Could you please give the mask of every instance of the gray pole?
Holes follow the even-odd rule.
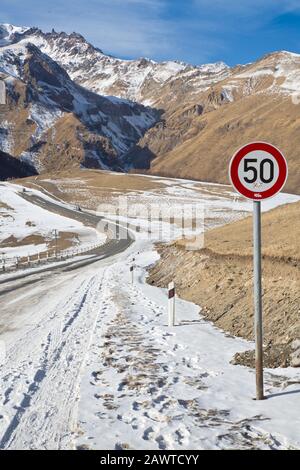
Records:
[[[256,375],[256,399],[260,400],[264,399],[263,372],[263,339],[262,316],[262,293],[261,270],[261,201],[254,201],[253,206],[254,213],[253,214],[253,250],[254,272],[254,304],[255,326],[255,353]]]

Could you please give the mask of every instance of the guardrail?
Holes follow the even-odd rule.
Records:
[[[44,265],[55,262],[61,262],[85,254],[87,254],[102,246],[102,242],[101,244],[95,244],[85,248],[74,248],[61,251],[57,251],[54,249],[41,252],[24,256],[4,257],[0,258],[0,275],[4,273],[16,271],[20,269],[27,269]]]

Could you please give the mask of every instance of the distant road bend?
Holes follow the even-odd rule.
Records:
[[[127,229],[115,222],[110,221],[102,217],[83,211],[85,210],[77,211],[63,206],[57,203],[46,200],[41,197],[31,193],[28,189],[25,193],[19,193],[19,195],[29,202],[49,211],[81,222],[86,226],[92,227],[96,227],[100,221],[105,220],[107,229],[106,233],[107,237],[107,241],[102,245],[88,252],[89,258],[83,260],[75,258],[63,263],[50,266],[42,266],[33,272],[28,272],[24,271],[4,279],[0,279],[0,285],[5,285],[4,289],[0,289],[0,296],[16,288],[37,282],[43,274],[53,274],[59,272],[66,272],[76,270],[82,267],[113,256],[124,251],[133,243],[134,239],[133,235]],[[21,283],[17,286],[13,283],[18,280],[26,279],[26,281]],[[118,230],[119,238],[113,238],[113,234]]]

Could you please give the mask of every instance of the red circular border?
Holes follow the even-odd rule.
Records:
[[[235,189],[242,195],[253,200],[263,200],[272,197],[280,191],[286,182],[288,173],[287,161],[280,151],[272,145],[264,142],[254,142],[246,145],[237,151],[230,161],[229,174],[230,180]],[[249,153],[258,150],[262,150],[268,152],[275,158],[279,166],[279,175],[276,181],[272,187],[265,191],[258,191],[254,192],[245,187],[241,182],[238,175],[238,168],[241,160]]]

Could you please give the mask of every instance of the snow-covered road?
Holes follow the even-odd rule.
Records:
[[[35,292],[26,299],[26,292],[11,303],[22,302],[29,315],[29,319],[23,314],[24,322],[30,322],[30,326],[18,328],[23,331],[8,349],[5,364],[1,370],[3,394],[1,428],[1,447],[22,449],[27,448],[71,448],[71,434],[76,431],[76,404],[78,399],[81,374],[97,318],[96,306],[99,299],[104,271],[99,275],[72,276],[72,290],[66,291],[66,284],[62,285],[47,286],[47,292],[54,286],[51,296],[35,287]],[[41,300],[31,305],[32,296],[38,296]]]
[[[84,272],[63,274],[59,280],[40,284],[26,292],[26,288],[20,289],[17,296],[9,295],[7,307],[17,311],[22,304],[22,311],[15,319],[15,325],[1,337],[6,339],[8,351],[5,365],[1,369],[1,449],[72,449],[77,448],[100,449],[130,448],[139,449],[262,448],[282,449],[300,447],[300,417],[294,413],[300,402],[300,372],[289,369],[266,373],[267,393],[273,396],[262,402],[254,402],[254,372],[246,368],[229,364],[234,352],[249,348],[248,342],[225,335],[199,316],[198,308],[192,304],[176,299],[177,322],[175,327],[167,328],[167,292],[145,284],[145,267],[157,257],[140,241],[133,248],[110,261],[106,260],[84,268]],[[137,262],[134,285],[130,284],[129,265],[134,252]]]

